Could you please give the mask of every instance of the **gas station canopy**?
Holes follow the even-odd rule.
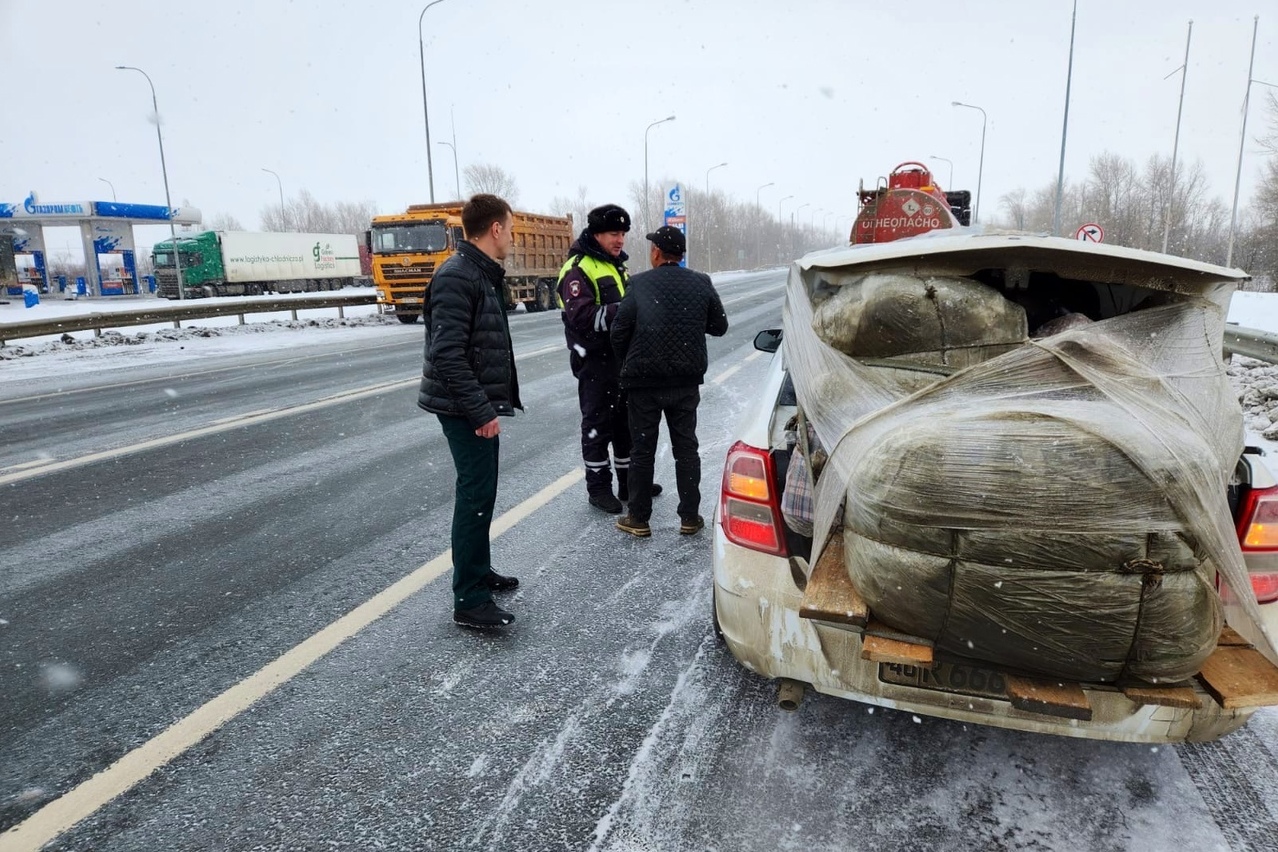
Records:
[[[123,259],[121,267],[125,280],[137,284],[133,230],[134,225],[151,225],[167,223],[197,225],[201,223],[201,212],[194,208],[169,208],[165,206],[97,201],[49,204],[41,203],[34,191],[20,204],[0,203],[0,234],[12,235],[15,256],[29,255],[46,291],[50,288],[43,229],[52,226],[79,226],[84,249],[88,293],[101,295],[102,277],[98,256],[104,254],[119,253]]]

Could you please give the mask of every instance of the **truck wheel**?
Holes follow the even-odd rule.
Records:
[[[543,311],[550,311],[557,307],[554,297],[554,293],[549,283],[543,281],[538,286],[536,296],[537,309]]]
[[[397,313],[396,316],[399,321],[404,324],[415,324],[418,318],[418,314],[412,313]]]

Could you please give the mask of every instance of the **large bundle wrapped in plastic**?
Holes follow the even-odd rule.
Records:
[[[1089,273],[1100,290],[1110,289],[1112,315],[1036,341],[1025,337],[1025,314],[1002,291],[961,275],[940,276],[923,266],[864,274],[851,269],[795,266],[787,293],[784,346],[799,402],[830,456],[816,489],[815,553],[833,527],[842,530],[848,573],[876,619],[900,631],[933,641],[938,651],[1024,671],[1087,681],[1177,681],[1194,673],[1213,649],[1224,620],[1215,582],[1218,571],[1236,588],[1249,589],[1225,495],[1242,446],[1241,416],[1220,357],[1225,308],[1233,285],[1210,281],[1192,286],[1152,274],[1138,281],[1115,260]],[[864,333],[866,316],[885,316],[911,287],[923,297],[899,332]],[[928,289],[962,294],[960,299],[929,300]],[[876,292],[894,294],[877,305]],[[970,326],[945,320],[971,318]]]
[[[1021,306],[1003,297],[996,289],[973,280],[958,277],[882,273],[865,275],[834,290],[815,307],[813,329],[826,344],[859,359],[899,358],[902,362],[958,367],[970,366],[1020,346],[1027,338],[1026,313]]]

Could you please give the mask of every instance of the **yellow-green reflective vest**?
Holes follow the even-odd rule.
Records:
[[[560,294],[558,285],[562,283],[565,276],[572,268],[577,267],[584,272],[594,290],[595,304],[601,304],[600,292],[598,282],[601,277],[613,277],[618,279],[618,289],[619,295],[624,297],[625,291],[625,273],[612,263],[606,262],[589,255],[576,255],[564,263],[560,271],[556,291],[556,301],[558,306],[562,311],[565,307]]]

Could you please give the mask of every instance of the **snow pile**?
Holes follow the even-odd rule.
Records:
[[[213,338],[264,334],[287,331],[383,327],[401,325],[390,315],[374,315],[341,318],[335,317],[321,317],[293,320],[272,320],[261,322],[220,326],[212,325],[189,326],[181,328],[147,326],[140,330],[106,330],[100,337],[92,336],[92,332],[82,332],[77,335],[63,334],[60,339],[52,341],[11,343],[0,348],[0,361],[14,360],[47,354],[113,349],[157,342],[182,342]]]
[[[1236,355],[1228,367],[1228,375],[1231,383],[1236,390],[1243,410],[1247,431],[1268,441],[1278,442],[1278,365]]]

